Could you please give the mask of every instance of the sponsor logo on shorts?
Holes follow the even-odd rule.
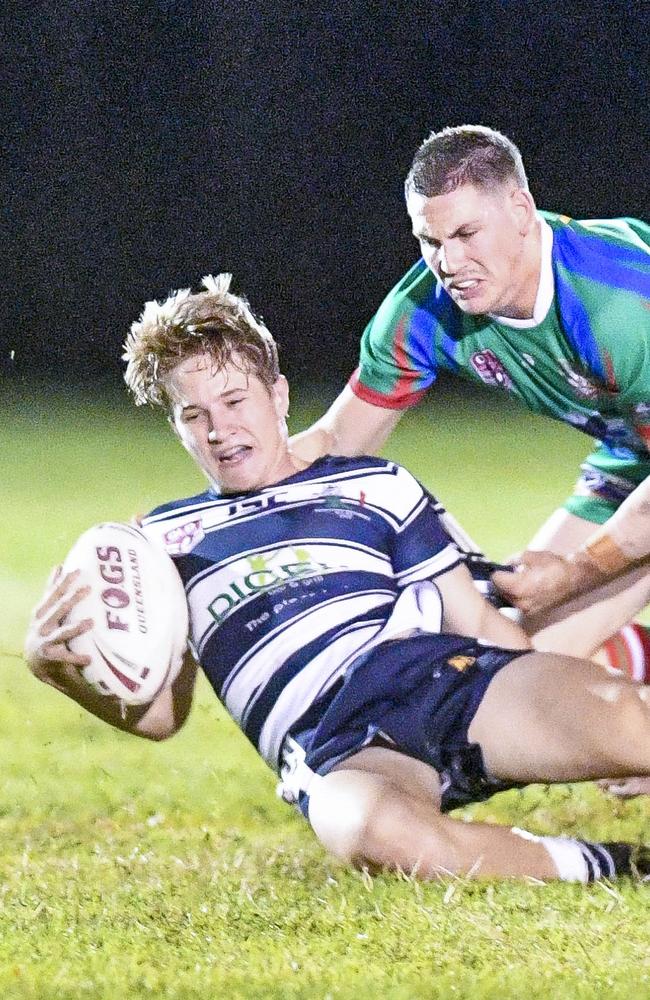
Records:
[[[634,416],[634,422],[637,433],[643,441],[648,451],[650,451],[650,403],[643,402],[638,404],[633,408]]]
[[[615,475],[610,472],[605,473],[586,463],[582,467],[582,474],[576,485],[574,492],[575,496],[591,497],[596,496],[611,503],[620,504],[634,491],[636,484],[631,480]]]
[[[493,351],[487,349],[471,354],[470,363],[478,376],[485,384],[502,388],[510,391],[513,387],[513,382],[506,368]]]
[[[476,662],[476,657],[464,655],[456,655],[447,660],[448,665],[460,672],[464,672]]]

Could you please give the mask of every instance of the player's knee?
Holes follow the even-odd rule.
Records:
[[[631,732],[638,741],[638,745],[644,745],[650,748],[650,686],[645,685],[641,686],[633,686],[628,696],[629,705],[625,708],[629,717]]]
[[[375,774],[352,770],[339,770],[331,773],[322,779],[310,793],[309,820],[319,840],[328,851],[344,862],[360,864],[370,860],[368,848],[381,812],[381,803],[384,792],[385,779]]]
[[[644,771],[650,766],[650,687],[635,687],[626,685],[621,688],[622,693],[618,702],[615,706],[616,718],[616,726],[619,737],[612,748],[616,764],[633,769],[643,767]]]

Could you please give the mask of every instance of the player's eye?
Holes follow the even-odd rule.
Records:
[[[183,416],[183,422],[187,423],[195,421],[199,415],[198,411],[184,411]]]
[[[227,405],[231,407],[235,406],[244,401],[245,397],[241,396],[243,397],[237,397],[229,399]]]

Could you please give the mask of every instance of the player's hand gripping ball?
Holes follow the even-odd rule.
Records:
[[[87,682],[103,695],[113,695],[130,705],[148,704],[163,689],[172,683],[179,673],[187,644],[188,614],[186,598],[181,579],[171,559],[162,547],[149,540],[141,530],[129,524],[106,522],[90,528],[77,541],[64,561],[61,574],[79,570],[78,587],[89,587],[89,595],[75,605],[68,618],[70,625],[92,617],[94,624],[91,630],[69,641],[69,647],[73,652],[89,657],[91,662],[81,672]]]

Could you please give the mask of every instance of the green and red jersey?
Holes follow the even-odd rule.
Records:
[[[404,410],[418,402],[434,383],[441,369],[516,397],[530,410],[563,420],[601,442],[594,466],[598,470],[601,459],[613,474],[621,463],[631,488],[650,472],[650,226],[633,219],[575,221],[560,215],[542,212],[542,272],[534,319],[518,320],[488,315],[474,316],[461,311],[423,261],[419,260],[388,295],[363,333],[359,367],[349,382],[357,397],[378,406]],[[624,498],[609,496],[614,504]]]

